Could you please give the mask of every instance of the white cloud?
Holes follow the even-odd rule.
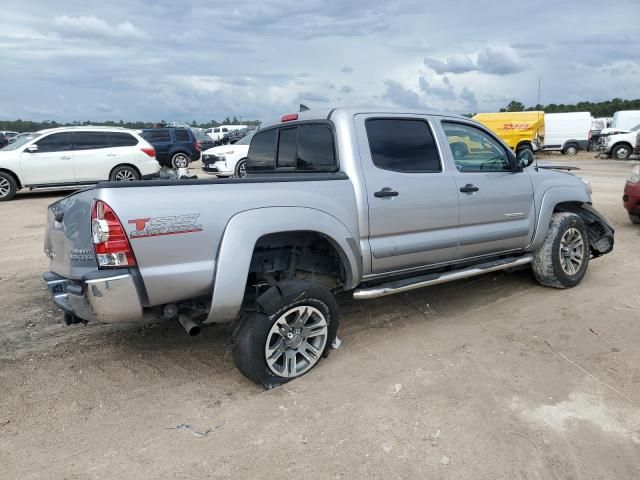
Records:
[[[59,33],[65,37],[101,37],[117,39],[144,39],[149,37],[147,33],[135,27],[128,21],[118,23],[110,24],[103,20],[94,16],[84,16],[72,17],[65,15],[54,17],[52,24]]]

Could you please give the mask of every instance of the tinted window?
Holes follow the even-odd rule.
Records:
[[[129,133],[124,133],[110,132],[109,135],[112,146],[119,147],[130,146],[134,146],[138,144],[138,140]]]
[[[108,132],[72,132],[72,142],[74,150],[85,150],[106,148],[110,146]]]
[[[213,132],[218,133],[220,132],[220,128],[215,128],[214,127]]]
[[[396,119],[372,119],[366,121],[366,129],[373,162],[378,168],[401,172],[437,172],[441,171],[440,161],[432,133],[427,123],[422,120]]]
[[[457,169],[461,172],[510,171],[511,167],[508,155],[504,147],[487,133],[478,128],[469,125],[454,123],[443,122],[443,126]]]
[[[189,141],[190,139],[187,131],[185,130],[175,130],[174,132],[176,141],[180,142]]]
[[[277,167],[296,167],[296,154],[297,132],[298,128],[293,128],[281,129],[279,133]]]
[[[222,128],[222,132],[228,132],[228,128]]]
[[[170,134],[168,130],[150,130],[143,132],[143,137],[151,142],[170,142],[171,138]]]
[[[70,133],[55,133],[45,137],[36,143],[38,147],[38,152],[48,152],[67,151],[71,150],[71,137]]]
[[[306,171],[332,171],[336,170],[337,166],[335,155],[332,132],[328,125],[300,125],[298,128],[297,170]]]
[[[250,171],[255,171],[274,170],[275,144],[277,129],[272,129],[262,132],[256,133],[253,138],[250,146],[247,158],[247,169]]]

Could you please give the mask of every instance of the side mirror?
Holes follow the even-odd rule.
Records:
[[[533,153],[527,149],[523,149],[517,152],[516,163],[519,169],[523,169],[532,165],[535,159]]]
[[[24,150],[31,153],[37,152],[38,150],[38,146],[35,144],[31,144],[33,145],[30,145]]]

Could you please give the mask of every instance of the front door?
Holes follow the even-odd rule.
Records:
[[[460,210],[460,244],[455,258],[460,259],[512,250],[521,249],[528,245],[533,235],[535,212],[532,183],[527,171],[514,171],[512,157],[502,144],[486,131],[474,125],[456,121],[443,121],[442,125],[456,168],[454,176],[459,198]]]
[[[430,123],[424,116],[383,115],[357,115],[356,121],[369,213],[369,238],[373,274],[435,264],[453,260],[458,243],[458,198],[456,185],[451,172],[444,168]]]
[[[76,183],[75,176],[73,158],[73,153],[71,149],[70,133],[54,133],[44,136],[32,145],[37,146],[37,151],[29,151],[25,148],[21,153],[21,166],[25,185],[68,184]]]

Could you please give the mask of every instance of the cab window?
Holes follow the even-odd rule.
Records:
[[[449,146],[457,168],[461,173],[472,172],[511,171],[512,169],[508,153],[502,145],[488,134],[477,127],[460,123],[442,122]]]

